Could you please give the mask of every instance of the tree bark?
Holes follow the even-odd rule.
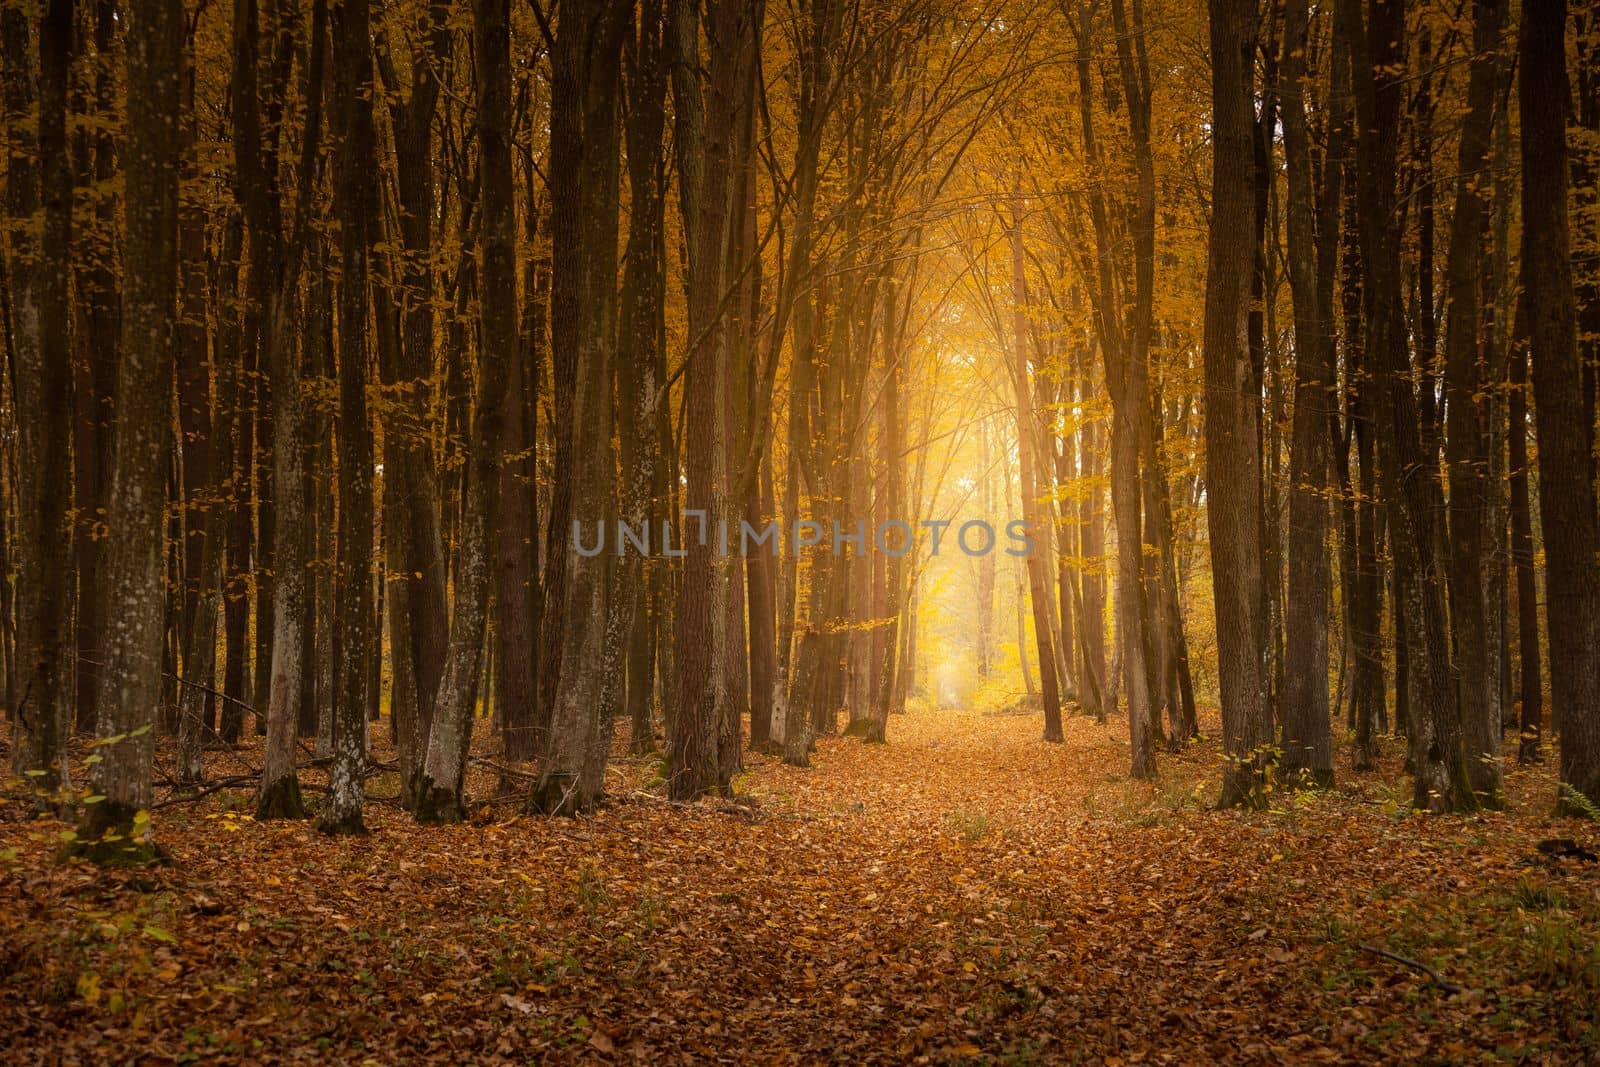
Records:
[[[1019,463],[1019,489],[1022,513],[1034,540],[1025,559],[1038,659],[1044,715],[1044,741],[1061,742],[1063,738],[1056,660],[1049,621],[1049,585],[1045,576],[1046,529],[1039,520],[1035,455],[1034,410],[1031,398],[1028,358],[1027,293],[1021,219],[1013,203],[1009,231],[1012,277],[1013,327],[1012,352]]]
[[[574,814],[591,809],[599,801],[610,736],[611,708],[602,704],[602,665],[609,620],[605,556],[579,556],[572,541],[575,525],[613,524],[617,516],[612,425],[615,408],[612,386],[617,335],[616,298],[620,53],[631,9],[613,2],[570,14],[559,28],[553,55],[551,177],[553,257],[551,338],[556,396],[556,483],[553,491],[545,579],[547,605],[541,700],[550,699],[550,725],[531,804],[547,814]]]
[[[1499,83],[1499,46],[1506,5],[1503,0],[1475,0],[1473,7],[1473,51],[1458,158],[1458,185],[1451,219],[1446,282],[1446,452],[1449,474],[1450,609],[1459,679],[1458,690],[1468,779],[1482,803],[1497,807],[1501,804],[1499,672],[1491,673],[1489,605],[1485,595],[1485,525],[1489,451],[1486,390],[1498,384],[1484,381],[1479,341],[1486,329],[1480,304],[1482,259],[1487,221],[1488,163],[1495,97]]]
[[[70,722],[68,691],[71,676],[68,649],[70,598],[66,596],[71,562],[68,510],[72,499],[70,306],[72,199],[71,157],[67,150],[67,88],[74,18],[72,0],[49,0],[37,29],[37,66],[27,48],[30,35],[23,12],[7,10],[3,19],[7,126],[16,139],[8,165],[13,248],[12,279],[15,399],[18,536],[16,663],[18,667],[13,771],[28,780],[40,812],[68,808],[62,789],[70,784],[65,748]],[[20,129],[37,69],[37,130],[35,146],[29,146]],[[37,240],[30,235],[34,210],[43,208],[42,234]],[[36,147],[37,163],[22,158]]]
[[[259,481],[261,526],[273,535],[259,538],[258,575],[264,570],[271,574],[270,597],[257,597],[257,709],[265,708],[267,738],[256,818],[303,818],[305,812],[294,767],[295,729],[306,672],[301,645],[306,619],[306,591],[303,399],[291,329],[294,298],[313,199],[313,177],[321,130],[321,83],[326,61],[326,1],[315,0],[312,14],[307,107],[297,181],[300,191],[289,236],[285,239],[277,190],[275,142],[265,138],[262,97],[278,100],[289,43],[280,41],[273,79],[265,94],[258,92],[260,28],[255,0],[236,0],[233,99],[240,200],[250,239],[251,272],[259,324],[260,358],[266,362],[270,408],[271,462]],[[263,702],[262,671],[268,671]]]
[[[1337,388],[1334,343],[1330,320],[1319,303],[1322,293],[1317,267],[1315,184],[1306,116],[1306,58],[1309,47],[1309,7],[1306,0],[1287,0],[1284,11],[1284,56],[1282,72],[1282,117],[1288,178],[1287,251],[1290,282],[1293,291],[1296,354],[1293,425],[1290,464],[1289,555],[1282,724],[1283,763],[1289,779],[1303,777],[1321,788],[1333,785],[1332,744],[1328,697],[1328,640],[1331,576],[1328,554],[1329,519],[1327,489],[1329,408]]]
[[[717,523],[726,519],[727,427],[725,386],[728,338],[719,303],[731,273],[725,257],[729,208],[737,183],[728,157],[736,125],[750,101],[740,99],[739,55],[759,25],[759,4],[746,0],[710,0],[703,19],[711,54],[705,84],[698,73],[701,13],[696,0],[682,0],[673,15],[671,68],[683,218],[688,257],[689,336],[695,340],[687,355],[684,441],[689,509],[702,514],[707,537],[682,531],[687,549],[677,610],[677,675],[669,743],[668,793],[678,801],[727,792],[729,785],[723,724],[728,715],[725,673],[729,560],[714,558]]]
[[[1370,25],[1363,29],[1356,0],[1342,0],[1338,17],[1351,43],[1353,82],[1358,125],[1356,182],[1371,355],[1383,386],[1376,422],[1385,462],[1384,481],[1392,502],[1391,538],[1405,602],[1398,605],[1406,627],[1408,663],[1419,679],[1420,703],[1407,727],[1417,761],[1414,803],[1420,810],[1441,811],[1470,809],[1477,804],[1467,781],[1459,711],[1452,677],[1446,604],[1436,555],[1440,541],[1433,525],[1443,505],[1436,469],[1424,442],[1422,421],[1412,383],[1401,297],[1399,249],[1390,236],[1395,203],[1393,155],[1401,92],[1401,41],[1405,20],[1404,0],[1370,0]]]
[[[515,357],[518,340],[518,309],[515,252],[515,187],[511,148],[512,121],[509,0],[475,0],[473,14],[480,160],[478,170],[480,311],[476,399],[474,403],[461,527],[461,552],[456,575],[448,651],[428,739],[428,748],[417,793],[416,815],[419,821],[454,821],[465,817],[465,773],[483,668],[493,535],[497,527],[502,459],[502,414],[509,362]]]
[[[1543,695],[1537,581],[1530,501],[1530,464],[1527,445],[1528,424],[1529,362],[1527,337],[1526,287],[1515,311],[1510,358],[1511,365],[1508,410],[1508,438],[1511,527],[1510,547],[1516,585],[1519,679],[1519,764],[1528,765],[1542,761]]]
[[[373,441],[367,406],[369,303],[369,254],[375,214],[375,189],[369,163],[375,151],[372,110],[373,68],[368,0],[341,0],[337,30],[336,67],[342,134],[338,157],[338,192],[342,263],[339,292],[338,439],[339,523],[338,552],[338,628],[340,644],[331,721],[330,799],[317,824],[322,832],[335,835],[366,834],[363,816],[367,748],[366,709],[369,683],[368,664],[373,637]]]
[[[1547,619],[1552,700],[1560,742],[1560,811],[1576,816],[1600,800],[1600,658],[1600,570],[1594,565],[1600,548],[1600,521],[1593,479],[1594,425],[1579,383],[1584,379],[1577,349],[1568,202],[1569,154],[1565,132],[1569,105],[1565,50],[1566,0],[1523,0],[1520,69],[1523,243],[1522,255],[1539,462],[1540,510],[1547,562]]]
[[[129,10],[125,40],[127,98],[125,148],[126,181],[124,314],[115,421],[104,610],[120,622],[109,631],[100,678],[100,760],[93,776],[98,802],[88,805],[73,848],[100,863],[145,863],[159,856],[149,832],[155,711],[162,687],[163,513],[170,428],[168,404],[172,382],[178,258],[178,195],[181,148],[178,127],[184,24],[180,0],[151,0]]]
[[[1257,431],[1258,407],[1249,355],[1247,286],[1251,275],[1253,216],[1251,71],[1255,42],[1255,0],[1209,0],[1214,108],[1214,151],[1204,330],[1206,472],[1224,743],[1229,760],[1219,804],[1223,806],[1260,806],[1265,804],[1265,777],[1273,729],[1259,626],[1261,597],[1260,456]]]

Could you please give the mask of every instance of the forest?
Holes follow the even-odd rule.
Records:
[[[1596,1063],[1600,1049],[1600,8],[1569,0],[0,0],[0,1062]]]

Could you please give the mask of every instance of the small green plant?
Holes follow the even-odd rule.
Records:
[[[1536,885],[1524,878],[1514,894],[1516,906],[1525,912],[1541,912],[1566,910],[1568,906],[1567,898],[1559,891],[1547,885]]]
[[[1555,912],[1542,919],[1531,931],[1531,977],[1535,984],[1548,989],[1562,988],[1600,990],[1600,947],[1565,913]]]
[[[1559,809],[1563,814],[1585,818],[1591,821],[1600,822],[1600,807],[1583,793],[1565,782],[1560,785],[1560,796]]]
[[[637,900],[634,911],[636,920],[643,931],[647,933],[653,932],[664,925],[668,916],[667,904],[661,899],[650,893],[644,893]]]
[[[668,767],[667,760],[664,754],[660,752],[651,752],[645,756],[644,761],[647,788],[657,788],[666,785]]]
[[[980,812],[972,812],[961,810],[947,815],[947,823],[951,830],[957,834],[969,844],[975,843],[986,837],[990,831],[989,821],[986,815]]]
[[[611,903],[611,899],[598,872],[592,864],[586,864],[580,871],[574,886],[574,896],[579,905],[592,919],[602,907]]]

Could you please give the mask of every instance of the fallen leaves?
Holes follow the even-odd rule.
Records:
[[[1600,907],[1594,864],[1545,862],[1547,770],[1510,773],[1511,811],[1464,818],[1395,817],[1369,801],[1381,779],[1346,775],[1346,791],[1285,799],[1277,813],[1249,815],[1206,808],[1219,757],[1210,745],[1165,761],[1160,784],[1124,781],[1116,727],[1069,719],[1065,746],[1039,743],[1035,720],[940,712],[895,719],[889,747],[827,738],[806,771],[748,754],[755,818],[733,817],[718,804],[669,805],[631,785],[597,815],[576,822],[526,817],[505,805],[487,826],[417,826],[395,809],[373,808],[371,839],[325,839],[306,824],[262,824],[198,807],[173,807],[157,824],[176,865],[134,877],[50,864],[49,825],[0,821],[0,896],[0,1013],[20,1048],[91,1061],[122,1059],[131,1046],[171,1059],[403,1061],[1053,1062],[1325,1062],[1503,1057],[1577,1063],[1590,1056],[1600,964],[1591,960]],[[1366,940],[1427,964],[1467,992],[1448,997],[1419,975],[1360,952]],[[1560,828],[1580,849],[1596,847],[1594,830]]]

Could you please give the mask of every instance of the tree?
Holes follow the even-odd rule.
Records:
[[[1515,576],[1517,610],[1520,713],[1518,763],[1531,764],[1541,761],[1543,694],[1537,581],[1530,495],[1530,463],[1527,446],[1528,429],[1529,357],[1525,332],[1527,327],[1526,288],[1518,300],[1510,354],[1510,394],[1508,402],[1508,458],[1511,524],[1510,549]]]
[[[1287,0],[1284,10],[1283,66],[1281,71],[1282,113],[1288,188],[1287,221],[1287,255],[1294,305],[1296,349],[1293,434],[1291,446],[1285,680],[1282,697],[1283,761],[1287,777],[1303,776],[1322,788],[1333,783],[1331,728],[1328,698],[1328,641],[1331,571],[1327,555],[1328,534],[1329,408],[1337,388],[1335,340],[1329,317],[1321,305],[1323,289],[1317,268],[1315,178],[1306,115],[1307,54],[1309,50],[1309,6],[1305,0]]]
[[[337,196],[341,229],[341,265],[339,317],[339,474],[338,603],[340,647],[336,692],[332,694],[330,799],[319,820],[319,829],[328,834],[364,834],[364,779],[367,753],[366,718],[369,658],[375,642],[372,569],[373,491],[373,441],[367,406],[369,304],[368,267],[375,203],[375,185],[367,162],[374,152],[372,112],[373,69],[368,0],[341,0],[337,29],[336,75],[341,134]]]
[[[1524,0],[1519,64],[1522,154],[1523,273],[1539,461],[1540,509],[1547,559],[1547,616],[1551,694],[1560,741],[1561,811],[1577,815],[1600,798],[1600,662],[1593,653],[1600,641],[1600,573],[1594,562],[1600,549],[1600,515],[1591,474],[1595,442],[1592,417],[1585,407],[1577,348],[1567,199],[1569,162],[1566,128],[1569,100],[1565,53],[1567,6],[1564,0]]]
[[[1115,706],[1119,677],[1127,677],[1131,772],[1134,778],[1146,779],[1155,777],[1156,694],[1151,687],[1147,664],[1152,622],[1145,592],[1143,489],[1140,455],[1141,430],[1150,410],[1140,363],[1130,351],[1128,333],[1119,314],[1112,224],[1101,181],[1091,183],[1088,199],[1096,253],[1088,287],[1112,411],[1110,466],[1112,508],[1117,529],[1116,648],[1104,703]],[[1074,27],[1080,125],[1087,168],[1092,175],[1102,175],[1104,164],[1095,131],[1092,99],[1090,10],[1084,7]]]
[[[482,669],[491,564],[491,540],[497,524],[502,458],[502,408],[508,367],[518,345],[514,181],[511,152],[511,96],[509,0],[475,0],[474,29],[478,105],[481,293],[477,384],[462,521],[462,547],[456,577],[449,646],[417,797],[418,821],[455,821],[465,816],[464,779]]]
[[[1504,0],[1476,0],[1473,6],[1474,46],[1466,94],[1467,112],[1461,132],[1456,199],[1451,218],[1447,270],[1446,336],[1447,456],[1449,473],[1450,589],[1451,622],[1460,677],[1458,689],[1468,780],[1482,803],[1498,807],[1501,801],[1500,744],[1500,680],[1490,648],[1490,606],[1484,593],[1488,561],[1485,549],[1489,439],[1487,390],[1494,385],[1480,367],[1479,341],[1487,332],[1480,300],[1489,179],[1487,166],[1500,73],[1500,34],[1505,15]]]
[[[669,734],[668,796],[681,800],[727,792],[731,769],[724,758],[722,733],[729,715],[724,675],[730,560],[715,558],[717,524],[726,523],[728,458],[726,383],[729,341],[720,301],[735,268],[725,254],[734,174],[728,154],[740,114],[754,102],[741,94],[740,64],[753,61],[753,42],[758,32],[760,5],[752,0],[709,0],[702,13],[699,0],[680,0],[673,15],[670,49],[680,188],[688,258],[688,329],[695,342],[686,356],[684,431],[688,509],[702,516],[704,537],[685,529],[686,550],[677,615],[677,674],[673,701],[675,710]],[[711,52],[702,82],[699,41],[702,20]]]
[[[315,198],[314,177],[321,133],[323,77],[326,59],[327,0],[314,0],[310,31],[306,112],[296,183],[300,191],[286,237],[278,193],[276,141],[267,139],[261,99],[279,100],[286,77],[289,42],[279,41],[271,82],[262,90],[259,80],[261,30],[256,0],[237,0],[234,23],[233,103],[238,191],[249,237],[253,303],[260,332],[256,342],[267,371],[267,388],[271,403],[271,503],[261,502],[263,554],[257,561],[272,569],[271,600],[257,599],[257,708],[261,708],[262,669],[266,667],[266,745],[256,812],[258,818],[303,818],[305,813],[294,765],[295,724],[305,682],[302,640],[306,619],[305,502],[302,389],[292,333],[292,309]]]
[[[1389,236],[1395,206],[1394,155],[1402,87],[1400,50],[1405,20],[1404,0],[1372,0],[1365,28],[1356,0],[1343,0],[1337,14],[1339,28],[1350,42],[1357,128],[1356,185],[1368,351],[1379,387],[1374,419],[1390,513],[1390,537],[1395,553],[1396,617],[1405,630],[1408,669],[1417,672],[1419,701],[1406,725],[1415,764],[1414,806],[1425,811],[1468,810],[1477,804],[1466,776],[1459,710],[1451,674],[1448,619],[1437,553],[1442,540],[1434,526],[1443,504],[1436,463],[1424,441],[1424,423],[1413,387],[1402,304],[1399,248]]]
[[[608,617],[606,558],[578,556],[571,541],[574,524],[610,523],[616,518],[612,426],[616,335],[619,156],[618,76],[622,39],[631,23],[629,7],[614,2],[566,12],[552,46],[550,178],[552,217],[551,341],[555,395],[555,481],[552,492],[545,588],[547,602],[541,702],[549,706],[549,725],[531,805],[548,814],[573,814],[590,809],[600,798],[609,739],[610,709],[601,707],[599,670]]]
[[[153,0],[129,10],[126,34],[127,131],[123,140],[126,178],[124,314],[113,433],[115,463],[112,473],[103,609],[120,620],[109,632],[100,679],[100,756],[93,777],[97,802],[87,805],[72,849],[103,863],[147,862],[159,855],[149,833],[155,714],[162,687],[163,509],[170,428],[168,404],[173,379],[178,259],[178,191],[181,148],[178,126],[183,49],[183,7],[179,0]]]
[[[67,515],[71,494],[71,359],[69,347],[72,195],[71,158],[67,150],[68,69],[74,29],[74,4],[69,0],[49,0],[34,34],[21,11],[7,10],[4,15],[5,94],[8,128],[19,131],[30,96],[37,95],[37,162],[29,158],[29,145],[20,137],[9,164],[15,315],[15,396],[18,433],[16,462],[19,519],[17,597],[17,697],[11,710],[18,728],[12,769],[30,780],[41,811],[61,807],[60,790],[71,783],[64,752],[70,723],[68,641],[70,600],[65,594],[72,560]],[[31,235],[33,211],[42,207],[43,227],[38,239]],[[36,65],[27,45],[36,38],[38,54]]]
[[[661,0],[647,0],[638,10],[637,29],[624,49],[628,73],[628,119],[626,129],[630,217],[620,304],[617,401],[624,486],[623,521],[659,535],[666,504],[656,493],[664,443],[658,433],[658,412],[666,406],[665,383],[656,371],[664,359],[666,155],[664,146],[666,71],[663,8]],[[656,688],[656,636],[663,589],[665,562],[652,558],[642,562],[631,556],[623,559],[617,587],[623,598],[633,597],[626,675],[626,705],[631,725],[631,745],[637,753],[655,748],[653,716]]]
[[[1014,330],[1012,340],[1013,381],[1016,409],[1020,489],[1023,516],[1034,536],[1042,541],[1047,530],[1038,519],[1034,419],[1028,364],[1030,341],[1027,323],[1027,293],[1021,219],[1013,203],[1009,230],[1010,236]],[[1060,742],[1063,738],[1056,661],[1048,615],[1050,608],[1042,544],[1035,544],[1025,559],[1038,659],[1045,720],[1044,737],[1045,741]]]
[[[376,338],[380,376],[386,388],[407,397],[412,404],[388,407],[384,454],[384,540],[392,591],[388,598],[393,686],[392,714],[405,800],[414,805],[449,639],[447,552],[441,538],[441,483],[435,468],[434,419],[429,398],[434,386],[436,325],[439,290],[435,230],[442,201],[436,174],[441,153],[434,137],[440,95],[450,78],[455,30],[451,24],[452,0],[429,0],[411,52],[409,92],[402,95],[388,37],[389,19],[379,19],[374,39],[377,72],[390,99],[389,114],[394,143],[392,168],[385,168],[398,204],[399,268],[390,266],[391,257],[375,255]],[[398,329],[389,325],[398,313]]]
[[[1251,85],[1256,13],[1255,0],[1209,0],[1214,120],[1213,138],[1212,213],[1209,229],[1204,330],[1207,520],[1211,545],[1224,742],[1229,761],[1219,802],[1221,806],[1258,806],[1265,803],[1263,784],[1273,731],[1258,607],[1261,601],[1260,454],[1257,443],[1258,399],[1253,395],[1247,328],[1253,206]]]

